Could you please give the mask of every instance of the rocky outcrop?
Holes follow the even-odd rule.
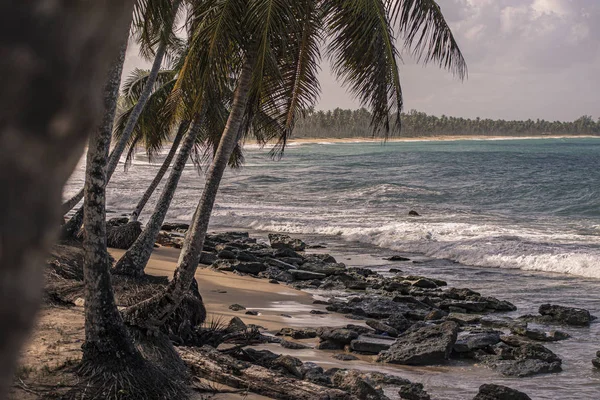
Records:
[[[480,386],[478,394],[475,396],[473,400],[531,400],[531,398],[526,394],[517,390],[505,386],[493,384],[485,384]]]
[[[417,328],[412,328],[398,337],[396,341],[390,348],[390,349],[379,354],[378,361],[397,364],[416,365],[434,365],[443,363],[448,360],[453,347],[457,339],[458,328],[458,324],[451,322],[445,322],[439,325],[430,325]]]
[[[292,239],[289,235],[281,234],[269,234],[268,236],[270,243],[271,247],[275,249],[287,248],[296,251],[301,251],[305,250],[306,246],[304,242],[299,239]]]
[[[502,342],[493,347],[491,355],[481,350],[475,353],[475,359],[507,376],[524,377],[547,373],[553,373],[562,371],[561,365],[562,361],[554,352],[539,344],[525,342],[521,339],[509,336],[501,337]]]
[[[539,312],[542,316],[549,317],[555,322],[575,326],[588,326],[593,319],[588,310],[578,308],[566,307],[558,305],[544,304],[539,307]]]
[[[328,350],[343,349],[347,345],[349,345],[354,339],[358,339],[359,335],[356,331],[344,328],[318,327],[316,333],[320,340],[317,348],[323,350]]]

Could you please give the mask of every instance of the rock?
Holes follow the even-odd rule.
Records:
[[[520,326],[516,326],[511,328],[511,333],[522,336],[526,337],[532,340],[548,342],[563,340],[570,338],[570,335],[564,332],[560,331],[552,331],[547,333],[539,329],[530,329],[526,327],[524,328]]]
[[[390,336],[393,337],[397,337],[399,333],[398,332],[397,330],[390,326],[384,323],[373,319],[369,319],[365,321],[366,325],[367,325],[372,328],[377,332],[381,333],[385,333]]]
[[[256,316],[260,314],[256,311],[250,310],[248,311],[246,311],[245,314],[248,315]]]
[[[345,345],[344,343],[339,342],[331,340],[326,340],[319,342],[316,347],[316,349],[321,350],[340,350],[344,349]]]
[[[306,261],[302,266],[302,269],[306,271],[310,271],[328,276],[340,274],[346,270],[345,264],[341,263],[325,263],[321,262],[315,263]],[[351,279],[354,280],[354,278]]]
[[[280,258],[293,258],[298,259],[302,261],[303,257],[298,253],[291,248],[289,247],[279,247],[281,248],[276,248],[276,249],[273,253],[273,257]]]
[[[562,360],[555,354],[545,347],[539,344],[515,341],[503,336],[500,340],[511,345],[517,345],[513,347],[498,344],[495,349],[495,355],[482,355],[478,358],[485,364],[507,376],[525,377],[545,373],[552,373],[561,371]]]
[[[390,268],[388,271],[388,272],[393,273],[403,273],[403,271],[399,269],[395,268]]]
[[[410,210],[408,214],[410,216],[419,216],[421,215],[417,212],[413,210]]]
[[[232,259],[230,260],[236,259],[236,254],[233,252],[229,250],[223,250],[218,253],[217,252],[217,257],[221,259]]]
[[[239,251],[236,256],[236,257],[239,261],[246,262],[255,262],[259,259],[253,255],[252,254],[245,251]]]
[[[457,340],[458,326],[455,322],[448,321],[438,325],[421,327],[416,329],[412,328],[398,337],[396,341],[390,348],[390,349],[379,354],[378,361],[396,364],[415,365],[430,365],[439,364],[448,360],[453,346]]]
[[[442,280],[429,277],[419,276],[414,275],[410,275],[405,277],[406,280],[412,281],[416,281],[424,279],[432,282],[437,286],[447,286],[447,282]]]
[[[303,344],[282,339],[280,343],[281,346],[288,349],[295,349],[293,350],[306,349],[310,347],[308,346]]]
[[[592,320],[592,317],[588,311],[584,309],[568,307],[558,305],[542,304],[539,308],[539,313],[544,316],[550,316],[553,321],[567,325],[578,326],[588,326]]]
[[[339,353],[332,356],[335,359],[342,361],[349,361],[358,360],[358,357],[355,356],[351,354],[343,353]]]
[[[599,357],[597,352],[597,357],[592,360],[592,363],[594,367],[600,369],[600,355]]]
[[[217,257],[215,254],[204,251],[201,253],[200,262],[200,263],[206,265],[210,265],[217,261]]]
[[[335,387],[342,389],[347,391],[361,400],[387,400],[388,398],[383,394],[383,390],[379,387],[374,387],[374,383],[371,383],[367,375],[355,370],[338,370],[332,377],[332,381]]]
[[[398,393],[401,399],[410,400],[431,400],[431,397],[424,390],[422,384],[416,383],[412,383],[405,385],[401,386]]]
[[[229,309],[233,311],[237,311],[246,310],[246,307],[243,306],[239,304],[233,304],[229,306]]]
[[[287,372],[296,377],[302,379],[303,375],[299,368],[303,364],[298,358],[287,355],[282,355],[271,362],[274,367],[279,367],[286,372]]]
[[[318,310],[312,310],[311,309],[310,314],[317,315],[324,315],[329,314],[329,312]]]
[[[385,258],[383,259],[390,261],[410,261],[410,258],[408,258],[401,256],[397,255],[393,255],[393,256]],[[391,269],[390,272],[392,272]]]
[[[382,351],[388,350],[396,340],[385,336],[375,335],[361,335],[350,343],[351,350],[361,353],[378,354]]]
[[[279,281],[278,281],[274,279],[270,279],[268,282],[272,284],[279,284]]]
[[[330,377],[325,374],[323,368],[314,363],[310,362],[306,362],[299,368],[303,375],[303,379],[323,386],[331,386],[332,382]]]
[[[288,248],[295,251],[302,251],[306,249],[306,244],[298,239],[292,239],[289,235],[279,234],[269,234],[268,236],[270,243],[271,247],[275,249]]]
[[[349,282],[345,282],[345,286],[347,289],[354,290],[361,290],[363,291],[367,289],[367,282],[365,281],[347,281]]]
[[[258,275],[261,272],[265,271],[268,267],[264,264],[259,262],[237,262],[232,264],[232,268],[237,271],[254,275]]]
[[[463,309],[472,312],[477,313],[481,313],[485,311],[487,304],[488,303],[476,301],[452,300],[447,300],[442,302],[439,306],[441,309],[449,311],[451,306],[452,307]]]
[[[293,279],[301,281],[305,281],[316,279],[323,279],[327,276],[325,274],[313,272],[305,270],[289,270],[288,272],[293,278]]]
[[[340,343],[345,345],[348,344],[359,336],[357,332],[348,329],[342,328],[320,327],[316,331],[318,337],[323,341],[328,340]]]
[[[375,334],[374,330],[368,327],[360,325],[348,324],[347,326],[346,324],[346,329],[352,330],[356,332],[360,335],[367,334]]]
[[[422,288],[434,289],[438,287],[432,280],[427,279],[423,278],[420,278],[414,281],[409,281],[412,286]]]
[[[310,254],[312,255],[306,257],[306,261],[316,263],[322,262],[323,263],[337,263],[336,259],[332,256],[331,255],[326,253],[321,253],[323,254]]]
[[[505,386],[493,384],[485,384],[480,386],[478,394],[475,396],[473,400],[531,400],[531,398],[526,394],[517,390]]]
[[[507,328],[509,329],[520,328],[527,329],[527,323],[523,321],[515,320],[511,318],[507,317],[503,317],[499,318],[486,316],[486,317],[481,318],[481,322],[482,326],[490,327],[495,328]]]
[[[405,331],[413,325],[413,322],[410,321],[402,315],[398,314],[393,314],[395,315],[392,315],[385,321],[386,325],[390,326],[400,333]]]
[[[233,317],[230,321],[226,329],[229,332],[237,332],[246,331],[247,327],[245,323],[238,317]]]
[[[484,332],[480,333],[476,333],[467,335],[462,337],[458,339],[453,347],[453,350],[459,353],[463,353],[478,350],[485,349],[492,346],[497,345],[500,341],[500,335],[496,332]]]
[[[448,314],[442,310],[436,309],[434,310],[433,310],[425,316],[425,321],[430,321],[439,320],[447,316]]]
[[[294,339],[302,339],[317,338],[317,333],[314,328],[308,328],[298,329],[286,327],[281,329],[276,335],[279,336],[288,336]]]
[[[188,230],[189,228],[189,224],[181,223],[172,223],[166,222],[168,223],[164,223],[161,227],[161,230],[166,231],[181,231],[183,232]]]
[[[481,316],[479,315],[468,314],[462,313],[449,313],[446,319],[452,321],[456,322],[460,325],[464,325],[475,324],[479,323],[481,320]]]

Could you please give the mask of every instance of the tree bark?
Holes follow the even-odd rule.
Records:
[[[83,347],[83,364],[109,360],[113,357],[117,359],[129,358],[136,355],[136,350],[123,322],[115,303],[110,274],[110,263],[106,246],[105,190],[107,179],[106,169],[112,131],[106,128],[112,126],[111,110],[114,106],[114,87],[119,85],[126,47],[124,42],[119,58],[115,61],[107,83],[104,95],[105,114],[96,134],[91,137],[88,146],[84,192],[84,243],[85,323],[86,338]]]
[[[196,120],[192,125],[184,141],[175,161],[168,180],[155,207],[153,214],[140,235],[134,243],[118,261],[114,269],[115,273],[134,276],[140,276],[144,275],[144,270],[154,248],[154,244],[169,208],[181,176],[192,149],[201,126],[201,122]]]
[[[137,221],[144,207],[168,170],[171,163],[176,153],[182,138],[186,132],[187,127],[187,123],[182,122],[175,137],[170,150],[153,180],[138,203],[131,216],[129,221]]]
[[[121,47],[120,54],[117,63],[113,63],[109,80],[105,89],[105,95],[111,94],[110,103],[106,103],[109,99],[105,97],[105,111],[100,129],[103,135],[109,134],[109,140],[112,134],[113,124],[116,112],[119,94],[121,78],[126,51],[126,44]],[[84,207],[82,206],[77,211],[61,228],[60,233],[60,238],[64,240],[76,237],[84,221]],[[71,199],[66,202],[69,203],[74,202],[76,206],[80,199],[75,202],[76,198],[79,194],[83,194],[84,188],[80,192]],[[66,206],[64,202],[62,206],[62,211],[65,212]]]
[[[117,56],[120,40],[119,33],[127,28],[134,1],[112,0],[93,2],[80,0],[68,2],[0,1],[0,76],[7,77],[0,92],[0,179],[4,189],[0,191],[0,398],[6,397],[19,352],[30,331],[40,299],[43,261],[56,235],[56,222],[61,215],[62,187],[76,166],[88,133],[97,126],[101,113],[99,100],[109,63]]]
[[[163,293],[153,297],[126,310],[125,316],[129,324],[150,328],[161,326],[179,305],[185,293],[190,287],[199,262],[212,211],[220,182],[238,140],[238,134],[243,121],[249,94],[253,72],[253,64],[247,61],[242,70],[234,96],[230,114],[214,157],[208,172],[205,185],[201,199],[195,211],[191,226],[186,235],[175,273],[173,278]]]

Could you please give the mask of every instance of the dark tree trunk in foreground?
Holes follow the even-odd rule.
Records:
[[[58,219],[61,215],[61,190],[78,161],[88,133],[95,129],[100,118],[102,86],[110,63],[116,56],[121,38],[118,34],[126,27],[132,12],[133,1],[108,0],[101,2],[78,1],[64,2],[20,1],[0,1],[0,76],[7,77],[0,92],[0,180],[4,188],[0,192],[0,398],[5,398],[19,352],[31,329],[40,298],[44,259],[55,238]]]
[[[107,170],[107,182],[109,181],[117,167],[123,152],[127,145],[140,116],[150,97],[166,52],[168,45],[168,40],[161,40],[157,49],[154,61],[149,74],[145,85],[139,98],[130,115],[122,135],[110,154]],[[83,196],[83,189],[63,204],[63,210],[64,214],[68,213],[71,209],[77,205]],[[170,33],[177,13],[182,0],[176,0],[173,5],[173,18],[165,25],[164,32],[167,37]],[[110,123],[112,129],[117,102],[119,94],[118,85],[114,99],[115,103],[115,110],[112,111],[113,119]],[[80,222],[77,231],[81,225]],[[118,83],[120,86],[120,79]]]
[[[114,103],[114,87],[119,85],[125,53],[126,45],[123,44],[121,52],[110,72],[104,95],[106,113],[97,133],[90,138],[87,155],[84,193],[84,271],[85,293],[85,327],[86,339],[83,348],[83,364],[105,363],[112,359],[129,359],[133,357],[140,357],[135,348],[124,325],[120,314],[115,304],[110,275],[111,264],[108,255],[106,241],[105,195],[106,177],[106,169],[111,136],[111,131],[106,129],[107,125],[112,126],[110,111]]]
[[[252,79],[252,63],[245,63],[235,92],[230,114],[215,155],[208,171],[205,185],[201,199],[195,211],[192,223],[185,237],[177,268],[173,278],[163,293],[127,309],[125,313],[126,319],[133,325],[150,328],[162,325],[179,305],[185,293],[189,288],[193,280],[200,258],[212,211],[220,182],[238,140],[238,133],[243,121]]]
[[[175,161],[168,180],[163,189],[160,197],[155,207],[153,214],[140,235],[133,244],[115,265],[115,272],[120,274],[136,276],[140,276],[144,275],[144,271],[153,250],[155,241],[159,233],[176,190],[179,181],[194,144],[200,128],[200,122],[194,122],[191,127],[184,141]]]
[[[131,216],[129,221],[137,221],[143,209],[169,168],[181,141],[187,129],[187,123],[182,122],[175,137],[170,150],[153,180],[138,203]]]

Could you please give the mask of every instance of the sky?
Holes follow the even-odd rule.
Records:
[[[468,78],[462,82],[450,73],[432,65],[424,66],[416,64],[409,54],[402,53],[404,63],[399,67],[406,111],[414,109],[430,114],[476,118],[573,120],[583,115],[600,116],[600,0],[437,0],[447,21],[452,29],[468,65]],[[361,105],[337,82],[325,59],[320,74],[322,93],[316,108],[325,110],[337,108],[357,108]],[[139,58],[132,50],[126,60],[126,71],[142,64]],[[397,47],[402,48],[403,44],[400,40]]]

